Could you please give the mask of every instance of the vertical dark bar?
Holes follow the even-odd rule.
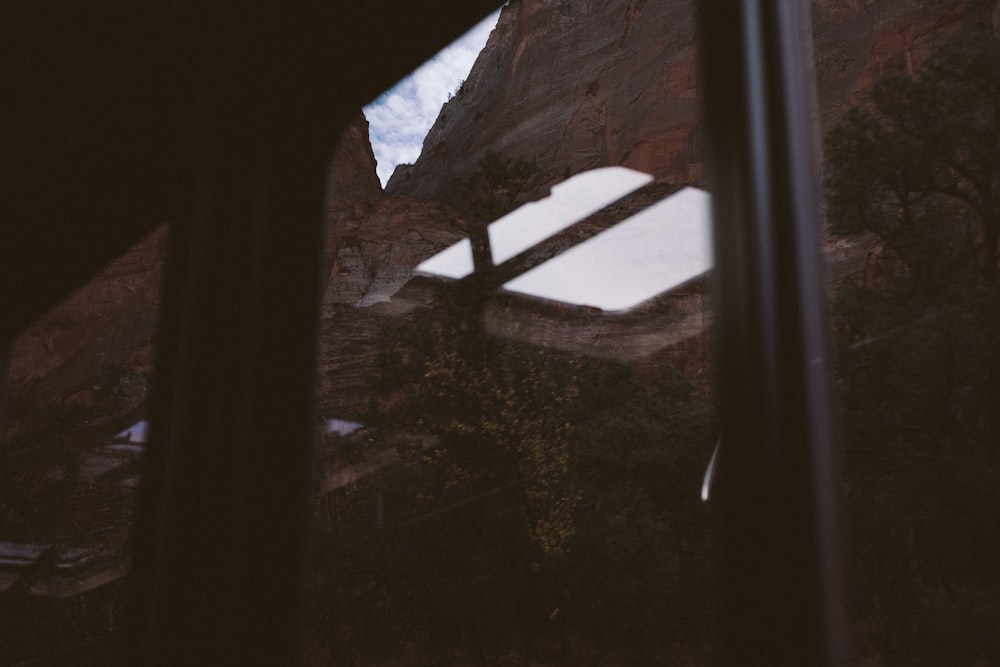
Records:
[[[149,456],[137,520],[131,627],[126,643],[126,664],[289,664],[295,654],[315,367],[314,363],[321,268],[323,204],[329,137],[324,135],[263,147],[251,137],[208,144],[197,157],[191,219],[178,221],[172,231]]]
[[[720,413],[723,433],[714,499],[719,512],[720,663],[833,665],[845,662],[837,532],[836,482],[826,360],[825,294],[821,278],[820,219],[817,197],[811,42],[807,3],[790,0],[702,0],[698,3],[703,99],[709,138],[708,171],[713,194]]]

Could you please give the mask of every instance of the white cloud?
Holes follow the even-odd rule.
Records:
[[[378,164],[377,173],[384,186],[398,163],[414,163],[420,153],[423,141],[443,105],[469,73],[474,62],[496,24],[499,14],[499,9],[436,55],[365,108],[364,112],[369,122],[372,147]]]

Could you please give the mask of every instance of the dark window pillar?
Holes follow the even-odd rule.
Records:
[[[159,361],[153,400],[150,448],[137,520],[132,619],[134,624],[127,638],[127,664],[177,664],[195,659],[202,664],[286,664],[295,653],[309,450],[311,442],[317,320],[322,270],[322,219],[329,141],[314,137],[302,141],[258,142],[251,136],[242,141],[214,141],[197,152],[190,219],[174,222],[165,287]]]
[[[703,91],[708,147],[708,172],[713,198],[720,418],[723,432],[714,498],[719,517],[720,664],[843,664],[844,659],[836,500],[837,483],[827,374],[825,296],[819,238],[821,224],[816,190],[818,170],[808,3],[789,0],[703,0],[698,4]]]

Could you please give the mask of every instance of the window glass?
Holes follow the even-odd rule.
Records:
[[[1000,654],[1000,644],[991,629],[1000,619],[1000,553],[995,533],[1000,514],[997,407],[1000,372],[997,273],[997,164],[1000,110],[996,10],[984,5],[904,5],[877,1],[852,8],[814,5],[819,90],[825,157],[828,255],[834,260],[832,290],[837,379],[841,399],[849,616],[856,659],[863,664],[988,664]]]
[[[376,100],[344,134],[331,170],[330,273],[323,310],[320,405],[326,429],[318,440],[302,650],[309,664],[702,664],[710,660],[713,600],[707,505],[701,499],[703,477],[718,436],[709,381],[705,276],[711,265],[707,195],[700,168],[693,26],[690,11],[647,4],[512,3],[475,30],[482,52],[445,86],[426,68]],[[433,86],[446,90],[404,164],[387,165]],[[429,65],[451,62],[468,38],[438,55]]]
[[[3,664],[103,664],[114,659],[114,636],[123,618],[134,500],[147,428],[144,418],[153,369],[160,281],[167,231],[163,226],[124,254],[14,340],[6,358],[6,404],[0,448],[0,658]]]

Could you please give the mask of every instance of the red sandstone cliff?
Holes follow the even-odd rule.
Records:
[[[554,178],[599,166],[624,165],[678,183],[699,184],[702,178],[698,100],[698,74],[691,1],[651,2],[644,0],[526,0],[508,4],[460,93],[444,106],[415,165],[400,168],[387,185],[387,193],[429,199],[446,198],[448,190],[489,149],[511,157],[533,160]],[[994,31],[1000,5],[994,0],[813,0],[812,9],[821,131],[831,127],[846,107],[862,98],[881,74],[892,69],[916,70],[934,47]]]
[[[497,27],[460,92],[444,106],[416,165],[398,171],[384,194],[377,179],[365,121],[360,118],[345,131],[331,169],[329,257],[330,273],[324,301],[324,338],[321,369],[326,393],[344,396],[365,387],[377,349],[378,318],[412,306],[411,297],[393,300],[418,262],[462,236],[464,224],[458,213],[437,202],[448,199],[448,189],[490,148],[509,156],[535,160],[552,182],[565,175],[604,165],[622,165],[648,172],[667,182],[700,183],[701,175],[697,93],[698,78],[690,1],[652,2],[645,0],[516,0],[503,10]],[[111,265],[88,286],[36,324],[14,344],[11,367],[9,425],[12,431],[29,415],[44,421],[48,405],[87,411],[109,396],[134,406],[145,397],[145,383],[152,365],[152,347],[164,234],[161,230]],[[829,127],[847,106],[862,98],[878,76],[891,69],[915,70],[938,44],[998,32],[1000,0],[816,0],[812,1],[821,128]],[[577,327],[570,337],[543,314],[534,316],[539,336],[592,343],[598,329],[620,333],[621,323]],[[857,254],[832,241],[833,255],[850,264]],[[349,411],[351,402],[337,398],[337,407]],[[697,315],[701,306],[688,304],[684,307]]]
[[[701,177],[697,162],[697,104],[693,17],[688,2],[529,0],[508,4],[461,90],[443,109],[426,139],[421,157],[413,167],[399,170],[388,183],[388,193],[439,199],[455,179],[470,169],[485,150],[492,148],[507,156],[536,160],[541,169],[560,177],[567,168],[574,173],[601,166],[622,165],[662,176],[671,174],[689,182]]]
[[[1000,15],[1000,3],[995,0],[812,0],[814,46],[816,53],[816,73],[820,104],[821,126],[824,130],[832,126],[847,108],[861,100],[880,76],[891,71],[917,72],[930,53],[944,44],[974,40],[998,34],[996,22]]]

